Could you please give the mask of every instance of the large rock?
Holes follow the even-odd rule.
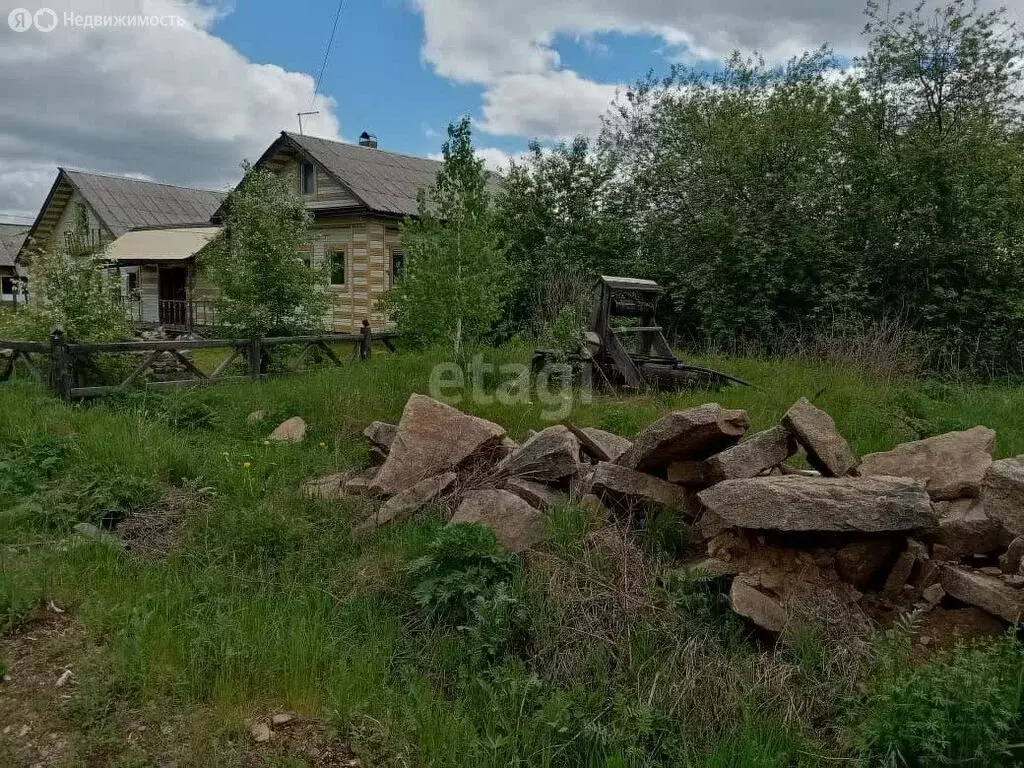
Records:
[[[627,513],[635,511],[646,511],[652,508],[665,507],[677,509],[685,513],[687,517],[693,517],[696,511],[692,496],[684,488],[644,473],[640,472],[609,462],[602,462],[597,465],[594,473],[591,491],[603,501],[606,505]]]
[[[498,448],[505,437],[504,429],[489,421],[465,414],[449,406],[425,396],[413,394],[407,403],[387,458],[370,487],[372,492],[384,495],[393,495],[408,489],[424,479],[456,469],[468,460],[485,454]]]
[[[960,601],[980,608],[1011,623],[1019,622],[1024,616],[1024,592],[1006,585],[998,578],[955,566],[943,565],[939,582],[948,595]]]
[[[565,497],[550,486],[517,477],[512,477],[505,482],[504,489],[514,494],[525,501],[536,509],[544,509],[556,505]]]
[[[848,442],[838,430],[834,421],[828,413],[816,407],[807,398],[802,398],[783,416],[782,423],[796,438],[806,451],[809,463],[823,474],[835,477],[841,477],[846,475],[858,465]]]
[[[948,556],[958,559],[973,554],[986,554],[1000,549],[1006,538],[1002,524],[987,515],[981,502],[977,499],[967,499],[939,502],[934,505],[939,521],[939,526],[935,541],[949,550]]]
[[[373,516],[353,530],[353,536],[360,536],[370,530],[407,519],[412,513],[438,499],[455,485],[458,475],[452,471],[420,481],[410,488],[389,498]]]
[[[765,470],[780,464],[796,452],[796,443],[791,433],[785,427],[775,427],[759,433],[707,459],[707,479],[711,484],[730,479],[739,479],[755,477]]]
[[[646,472],[657,472],[663,470],[671,463],[677,461],[702,460],[736,443],[749,428],[749,419],[746,411],[725,409],[714,403],[683,411],[672,412],[649,425],[637,437],[630,448],[614,462],[630,469]]]
[[[301,442],[305,439],[307,428],[306,422],[300,417],[296,416],[289,419],[281,423],[269,436],[269,440],[275,442],[285,444],[293,444]]]
[[[913,530],[934,527],[936,519],[926,492],[919,482],[904,478],[818,478],[795,476],[772,476],[735,480],[727,480],[699,493],[698,498],[706,510],[730,525],[742,528],[787,531],[827,531],[872,533]]]
[[[983,479],[991,464],[995,447],[996,433],[988,428],[978,426],[966,431],[949,433],[918,441],[903,444],[888,452],[870,454],[862,458],[860,469],[863,474],[916,478],[923,483],[933,500],[940,501],[979,496]]]
[[[782,632],[789,620],[788,612],[779,600],[748,583],[745,577],[741,574],[734,579],[731,588],[729,597],[732,610],[736,613],[747,618],[762,628],[775,633]]]
[[[577,438],[584,452],[596,461],[614,462],[632,446],[632,442],[627,439],[606,431],[591,427],[580,428],[570,424],[569,428]]]
[[[498,467],[498,472],[503,476],[518,477],[542,483],[556,483],[575,474],[579,469],[580,444],[578,439],[565,425],[554,425],[543,430],[528,440],[512,452]]]
[[[467,493],[449,524],[464,523],[479,523],[491,528],[504,548],[511,552],[522,552],[534,546],[544,539],[543,516],[535,509],[513,493],[503,490],[481,490]]]
[[[995,519],[999,520],[1006,529],[1015,536],[1024,536],[1024,456],[993,462],[983,479],[982,501],[986,514]]]
[[[374,421],[363,432],[364,437],[370,442],[374,449],[378,450],[385,457],[390,451],[391,446],[397,434],[398,429],[397,425],[387,423],[378,421]]]

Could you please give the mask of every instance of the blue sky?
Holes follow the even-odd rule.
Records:
[[[563,0],[346,0],[319,95],[313,89],[337,6],[331,0],[0,0],[0,57],[4,74],[0,107],[0,219],[32,220],[61,166],[213,189],[228,189],[238,180],[241,160],[257,158],[282,129],[296,130],[298,111],[319,109],[320,117],[306,121],[307,134],[353,141],[363,129],[377,133],[382,148],[419,155],[438,154],[448,123],[467,113],[474,119],[476,149],[491,167],[502,167],[534,137],[546,142],[599,132],[600,118],[617,92],[652,69],[662,74],[676,60],[713,68],[734,50],[759,50],[774,63],[826,41],[846,56],[860,51],[862,21],[860,0]],[[17,30],[2,21],[18,7],[34,10],[45,5],[57,13],[111,18],[141,15],[179,18],[181,25],[141,26],[63,23],[52,30]],[[1008,0],[1012,13],[1024,9],[1024,0]]]
[[[346,0],[320,90],[335,99],[343,137],[352,141],[363,129],[377,132],[382,148],[423,156],[438,152],[448,123],[467,113],[479,122],[484,86],[441,77],[420,53],[424,39],[424,17],[409,3],[399,0],[372,2]],[[255,62],[273,62],[287,69],[316,74],[319,69],[337,6],[334,0],[298,0],[287,5],[275,0],[248,0],[214,25],[213,31]],[[608,33],[584,39],[577,35],[558,35],[552,45],[563,65],[588,78],[605,83],[631,82],[652,67],[662,71],[668,67],[664,42],[655,36]],[[498,148],[511,154],[524,150],[531,136],[491,134],[478,128],[477,145]],[[295,131],[297,123],[281,127]]]

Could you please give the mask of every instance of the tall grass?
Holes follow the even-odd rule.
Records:
[[[307,477],[365,466],[370,456],[358,435],[370,420],[397,421],[411,392],[426,392],[430,369],[441,357],[409,354],[257,385],[226,386],[170,396],[135,395],[90,405],[64,405],[29,384],[3,385],[0,420],[0,632],[13,632],[49,599],[69,608],[103,651],[75,673],[111,726],[143,718],[158,724],[171,713],[189,713],[189,761],[214,764],[250,715],[281,707],[324,718],[373,765],[494,765],[814,765],[829,757],[852,758],[867,740],[859,726],[842,727],[846,707],[860,698],[855,678],[828,659],[839,658],[829,639],[803,639],[767,651],[758,647],[710,584],[665,581],[675,564],[670,554],[639,542],[619,550],[597,541],[585,513],[569,506],[551,514],[552,544],[526,566],[511,595],[531,618],[528,636],[501,645],[502,613],[473,614],[463,626],[433,622],[418,608],[406,578],[407,564],[429,552],[440,522],[429,516],[354,542],[348,530],[372,510],[365,500],[326,502],[304,499],[298,488]],[[662,412],[712,400],[749,410],[755,430],[773,425],[798,397],[810,396],[832,413],[859,453],[885,449],[900,441],[981,423],[998,429],[1000,455],[1024,453],[1024,392],[1008,387],[961,387],[866,375],[848,367],[803,361],[709,358],[702,361],[754,382],[754,388],[619,398],[607,394],[573,406],[571,420],[631,436]],[[166,563],[137,559],[106,542],[69,539],[70,526],[83,519],[102,523],[110,505],[146,507],[165,486],[204,488],[205,503],[184,510],[184,539]],[[515,438],[544,425],[541,402],[515,406],[473,401],[468,392],[459,407],[505,425]],[[264,438],[278,421],[298,414],[310,424],[307,440],[296,446],[269,445]],[[495,363],[525,361],[527,349],[507,348],[487,353]],[[262,424],[246,421],[255,409],[269,414]]]

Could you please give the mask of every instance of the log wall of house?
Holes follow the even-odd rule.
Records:
[[[341,204],[359,205],[359,201],[350,194],[344,187],[317,165],[316,170],[315,190],[313,195],[301,195],[301,190],[299,182],[300,172],[300,159],[294,155],[286,158],[280,158],[281,165],[275,171],[277,175],[285,179],[290,189],[294,190],[307,200],[313,202],[333,202]]]
[[[345,252],[345,284],[329,288],[335,302],[328,319],[330,328],[336,332],[356,332],[365,317],[375,329],[391,328],[391,323],[386,314],[377,308],[377,301],[392,285],[390,249],[398,247],[398,229],[387,220],[370,217],[318,220],[314,225],[311,247],[314,265],[322,265],[333,251]]]

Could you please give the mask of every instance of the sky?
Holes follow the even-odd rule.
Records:
[[[134,176],[183,185],[225,190],[239,179],[242,159],[256,159],[282,130],[298,130],[297,112],[319,112],[303,119],[305,133],[353,142],[364,129],[377,134],[381,148],[428,157],[438,154],[448,123],[468,113],[473,120],[476,148],[491,168],[501,168],[534,138],[545,142],[598,133],[601,117],[617,93],[651,69],[663,73],[676,61],[712,68],[734,50],[757,51],[777,62],[827,41],[844,58],[861,52],[863,19],[859,0],[521,0],[345,0],[319,88],[315,87],[339,3],[333,0],[0,0],[0,220],[31,223],[60,166]],[[159,20],[148,27],[125,23],[136,15]],[[45,27],[57,23],[49,32],[24,23],[25,10]],[[1009,0],[1010,12],[1018,16],[1024,0]]]

